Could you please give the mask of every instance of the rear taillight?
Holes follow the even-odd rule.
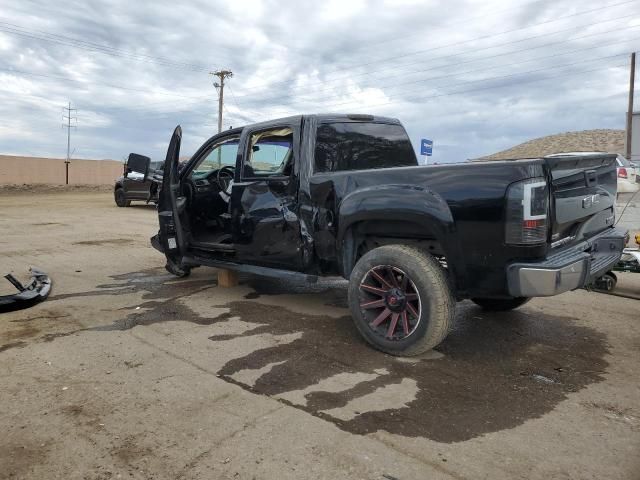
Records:
[[[618,170],[618,177],[621,178],[628,178],[628,174],[626,168],[622,167],[619,167]]]
[[[547,231],[549,196],[548,185],[544,178],[534,178],[512,184],[507,191],[506,222],[505,239],[506,243],[523,245],[543,243],[547,240]]]

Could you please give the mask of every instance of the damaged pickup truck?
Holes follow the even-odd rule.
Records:
[[[509,310],[521,306],[532,297],[549,296],[589,286],[619,261],[627,233],[614,228],[616,188],[616,155],[604,155],[419,166],[407,132],[397,120],[366,115],[310,115],[285,118],[225,131],[207,140],[183,168],[178,166],[182,129],[177,126],[169,146],[163,170],[154,175],[160,184],[158,211],[160,230],[151,243],[166,256],[168,271],[186,277],[192,267],[207,265],[264,275],[304,274],[311,282],[319,276],[341,276],[349,280],[349,304],[355,324],[367,343],[393,355],[415,355],[437,346],[445,337],[452,323],[456,300],[469,299],[487,310]],[[150,177],[148,157],[131,154],[128,167]]]

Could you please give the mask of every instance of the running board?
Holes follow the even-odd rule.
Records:
[[[232,244],[225,243],[203,242],[193,241],[189,243],[189,247],[193,249],[201,250],[209,252],[235,253],[235,246]]]
[[[196,267],[201,265],[226,269],[240,272],[268,277],[283,278],[295,281],[300,281],[308,283],[318,283],[318,275],[311,275],[298,272],[273,268],[257,266],[207,258],[195,256],[184,256],[181,263],[186,266]]]

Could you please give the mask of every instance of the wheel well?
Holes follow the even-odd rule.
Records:
[[[350,226],[344,237],[342,248],[343,275],[348,278],[357,261],[366,253],[375,248],[386,245],[399,244],[417,247],[433,255],[446,269],[447,265],[445,252],[441,244],[434,235],[425,230],[424,226],[413,222],[391,221],[363,221]]]

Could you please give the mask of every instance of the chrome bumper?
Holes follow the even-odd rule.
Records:
[[[619,261],[628,235],[626,231],[615,229],[610,229],[579,244],[567,248],[553,254],[543,261],[534,263],[518,263],[510,264],[507,268],[507,275],[509,292],[512,297],[532,297],[551,296],[591,285],[595,280],[608,271]]]

